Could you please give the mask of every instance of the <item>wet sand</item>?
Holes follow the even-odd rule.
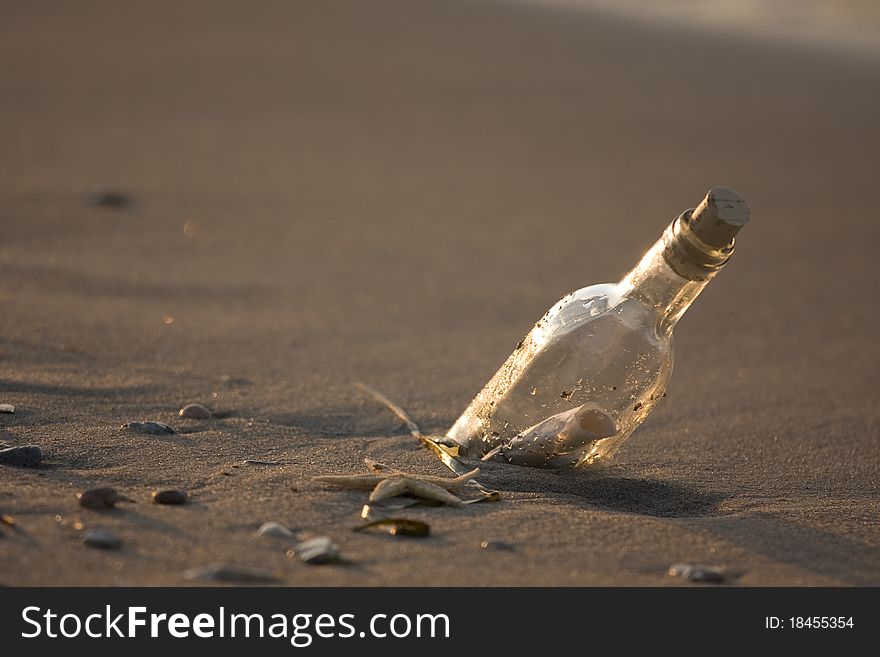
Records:
[[[0,466],[0,512],[16,516],[21,532],[4,527],[0,543],[0,583],[10,585],[185,585],[183,570],[217,562],[268,569],[289,585],[677,585],[666,569],[679,561],[724,565],[738,585],[880,585],[877,247],[880,231],[873,199],[880,147],[880,62],[865,55],[637,24],[586,12],[481,2],[329,1],[307,7],[290,3],[69,3],[51,8],[6,2],[0,13],[0,399],[17,410],[0,416],[0,443],[41,445],[47,458],[37,470]],[[481,479],[505,493],[501,502],[406,512],[431,524],[435,536],[419,540],[352,532],[366,494],[309,484],[314,475],[364,472],[366,455],[411,471],[446,474],[389,413],[351,387],[353,380],[369,383],[400,403],[430,432],[444,431],[545,310],[570,289],[619,278],[660,234],[668,221],[715,184],[730,185],[749,199],[753,217],[730,264],[676,327],[677,359],[668,396],[605,469],[559,473],[493,465]],[[351,566],[308,567],[285,556],[286,542],[252,537],[258,525],[271,520],[338,541]],[[111,485],[139,502],[105,514],[77,507],[77,490]],[[54,516],[116,530],[124,545],[118,552],[90,549]],[[179,434],[156,438],[119,431],[124,422],[148,419],[172,424]],[[154,487],[185,488],[193,503],[175,508],[148,503]],[[203,402],[222,416],[208,421],[182,420],[176,411],[187,402]],[[94,205],[93,190],[115,190],[131,197],[128,206]],[[510,543],[512,552],[480,549],[486,538]],[[281,465],[242,465],[245,459],[280,461]]]

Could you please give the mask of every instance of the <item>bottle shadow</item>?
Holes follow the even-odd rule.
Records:
[[[727,498],[718,491],[704,490],[666,479],[625,476],[615,469],[579,470],[546,470],[494,463],[480,463],[481,473],[478,478],[483,485],[504,491],[550,494],[568,497],[571,503],[581,507],[616,512],[667,518],[680,518],[714,516],[720,514],[720,505]]]

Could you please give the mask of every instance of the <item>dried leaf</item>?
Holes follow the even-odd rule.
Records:
[[[423,537],[430,535],[430,526],[420,521],[403,518],[384,518],[360,526],[353,529],[353,531],[358,532],[373,528],[378,528],[392,535],[400,536]]]

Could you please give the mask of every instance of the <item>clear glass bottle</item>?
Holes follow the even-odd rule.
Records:
[[[619,283],[593,285],[566,295],[545,314],[449,430],[446,441],[459,446],[461,455],[502,459],[512,463],[538,467],[582,466],[611,456],[621,443],[640,425],[663,396],[673,368],[673,327],[709,281],[726,263],[734,249],[734,235],[748,222],[749,210],[742,197],[730,189],[719,187],[711,189],[699,206],[678,216],[640,261]]]

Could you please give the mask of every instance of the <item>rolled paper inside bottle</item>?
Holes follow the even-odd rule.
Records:
[[[612,436],[617,433],[616,422],[595,404],[588,403],[552,416],[520,433],[501,449],[506,460],[512,464],[530,467],[542,467],[554,457],[580,450],[594,441]]]
[[[568,452],[582,447],[588,443],[598,439],[613,436],[617,431],[614,420],[600,409],[589,406],[585,404],[578,409],[576,414],[567,422],[565,427],[559,433],[556,439],[556,452]]]

